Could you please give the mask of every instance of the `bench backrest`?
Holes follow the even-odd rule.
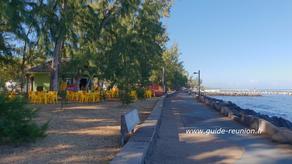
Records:
[[[137,109],[135,109],[127,113],[122,115],[121,118],[121,144],[123,145],[128,134],[132,132],[133,132],[134,129],[136,125],[140,123],[140,121]]]

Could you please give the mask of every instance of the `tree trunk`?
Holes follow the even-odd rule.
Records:
[[[20,67],[21,77],[20,75],[21,79],[20,79],[21,81],[20,82],[21,92],[23,92],[24,85],[25,81],[26,78],[24,77],[26,76],[25,73],[26,56],[27,47],[27,43],[25,40],[24,48],[22,56],[22,62]]]
[[[53,62],[52,69],[53,67],[52,82],[52,88],[54,91],[58,91],[59,87],[59,73],[60,65],[61,51],[63,43],[64,42],[63,39],[58,38],[57,43],[56,42],[53,54],[54,58],[53,57]]]

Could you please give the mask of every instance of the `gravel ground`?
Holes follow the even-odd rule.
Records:
[[[142,121],[146,119],[151,112],[158,98],[154,98],[142,101],[138,101],[127,106],[123,105],[118,101],[111,101],[103,102],[97,105],[91,104],[69,104],[65,105],[63,110],[60,109],[60,105],[50,105],[34,106],[39,108],[39,115],[36,120],[40,123],[50,120],[49,128],[47,132],[48,136],[45,138],[37,141],[36,143],[26,144],[16,147],[4,145],[0,146],[0,163],[38,163],[42,164],[47,163],[107,163],[120,151],[119,142],[120,120],[120,115],[135,108],[139,110],[139,114]]]

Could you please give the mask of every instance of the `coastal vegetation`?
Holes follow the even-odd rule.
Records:
[[[12,80],[17,81],[20,85],[21,91],[25,87],[26,77],[30,68],[51,61],[52,75],[52,81],[51,90],[58,91],[60,86],[60,82],[67,76],[86,76],[91,80],[94,78],[101,82],[105,81],[110,82],[110,86],[116,86],[125,92],[124,97],[132,88],[145,87],[152,83],[157,83],[162,85],[162,67],[165,67],[165,76],[167,87],[173,89],[186,85],[186,72],[183,67],[182,63],[178,60],[179,54],[177,44],[169,49],[165,46],[168,39],[165,27],[162,23],[161,19],[168,16],[172,2],[168,0],[158,1],[146,1],[136,0],[130,1],[118,0],[112,1],[102,0],[94,1],[80,0],[65,1],[67,0],[31,1],[11,0],[13,1],[1,1],[0,53],[1,75],[1,87],[8,80]]]
[[[89,94],[99,88],[100,92],[98,99],[108,96],[113,97],[119,96],[121,101],[126,104],[132,103],[134,99],[144,99],[149,85],[154,84],[165,87],[169,90],[178,89],[187,84],[187,74],[179,57],[180,53],[177,44],[167,48],[168,35],[161,19],[168,17],[172,1],[166,0],[157,1],[147,0],[115,0],[111,1],[105,0],[39,0],[35,1],[23,0],[0,0],[0,91],[6,94],[1,96],[0,134],[1,142],[10,142],[17,143],[34,140],[45,135],[46,124],[39,126],[33,121],[37,111],[27,106],[25,98],[29,99],[31,103],[55,103],[62,98],[62,102],[68,98],[68,93],[63,85],[68,77],[82,81],[81,76],[86,78],[86,87],[80,86],[80,90],[85,90]],[[18,84],[7,93],[6,81]],[[32,72],[37,72],[35,76],[41,77],[39,82],[32,76]],[[114,95],[112,91],[115,86],[120,92]],[[94,88],[92,84],[95,79],[99,86]],[[89,96],[84,98],[81,102],[89,102]],[[46,93],[32,93],[46,89]],[[45,96],[44,100],[39,99],[40,95]],[[103,87],[106,82],[107,88]],[[92,101],[98,98],[94,97]],[[55,91],[50,93],[47,91]]]
[[[37,110],[30,107],[26,106],[26,103],[24,99],[20,97],[13,98],[13,99],[9,98],[4,95],[0,94],[0,144],[7,143],[19,144],[25,142],[31,142],[36,140],[36,139],[45,137],[47,135],[45,134],[48,124],[48,123],[43,124],[39,125],[33,121],[37,114]]]

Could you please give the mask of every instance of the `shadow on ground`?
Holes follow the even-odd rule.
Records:
[[[35,105],[34,107],[40,108],[39,115],[36,120],[37,122],[42,123],[50,120],[49,128],[47,132],[48,136],[45,138],[31,144],[26,144],[16,147],[4,145],[0,146],[0,163],[71,163],[106,163],[114,157],[120,150],[119,143],[120,119],[120,115],[135,108],[138,109],[141,119],[144,120],[149,115],[157,100],[157,98],[153,98],[145,101],[138,101],[128,106],[123,105],[117,101],[110,101],[97,104],[66,104],[62,110],[60,109],[60,105]]]
[[[191,96],[189,96],[185,93],[179,93],[174,96],[166,99],[165,106],[162,115],[162,120],[158,135],[158,139],[151,153],[146,159],[146,163],[229,163],[292,163],[292,149],[291,145],[279,144],[271,142],[267,137],[247,134],[211,134],[207,135],[198,133],[194,134],[187,133],[186,130],[191,129],[201,129],[205,131],[208,129],[224,128],[225,129],[242,129],[246,128],[238,123],[223,117],[213,110],[201,104],[195,102]]]

